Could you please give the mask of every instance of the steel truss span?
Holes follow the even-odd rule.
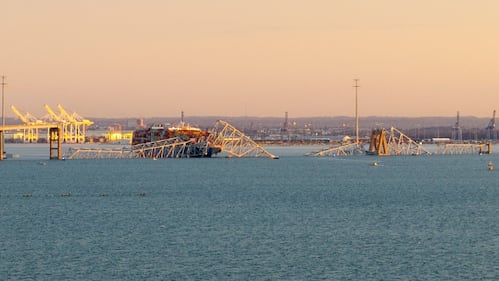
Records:
[[[203,157],[208,155],[209,146],[207,142],[203,140],[199,141],[196,141],[192,139],[184,140],[178,137],[173,138],[131,146],[135,158],[180,158]]]
[[[244,157],[266,157],[274,159],[279,157],[270,153],[236,128],[230,124],[222,120],[218,120],[215,124],[214,127],[210,133],[209,141],[214,145],[220,147],[221,151],[228,153],[230,157],[235,157],[239,158]]]
[[[417,155],[426,154],[431,155],[431,152],[425,149],[421,143],[417,143],[399,130],[393,127],[389,131],[382,129],[377,129],[373,130],[369,144],[369,149],[365,153],[372,155],[386,156],[391,155]],[[313,156],[343,156],[355,154],[363,154],[364,152],[361,144],[355,143],[333,146],[320,151],[314,152],[306,155]]]
[[[209,157],[219,152],[226,152],[231,157],[235,157],[239,158],[246,157],[265,157],[277,159],[278,157],[270,153],[234,127],[225,121],[218,120],[207,138],[203,137],[196,139],[188,139],[180,137],[175,137],[167,139],[139,144],[134,145],[130,147],[117,149],[74,148],[70,148],[67,153],[67,159],[112,159],[135,158],[150,158],[154,159],[165,158],[180,158]]]
[[[431,155],[431,153],[423,147],[422,143],[418,143],[403,133],[399,130],[393,127],[391,127],[389,131],[382,129],[374,129],[371,136],[370,141],[369,148],[366,154],[373,155],[385,156],[392,155],[420,155],[424,154]]]
[[[339,156],[345,156],[355,154],[363,154],[364,152],[362,146],[356,143],[350,143],[352,144],[338,145],[332,146],[328,148],[318,151],[312,152],[305,155],[308,156],[323,157],[326,156],[332,157]]]
[[[389,131],[384,129],[373,129],[369,144],[369,149],[365,152],[370,155],[386,156],[391,155],[423,155],[421,154],[431,155],[432,153],[423,147],[422,143],[417,143],[399,130],[393,127]],[[445,155],[462,154],[492,154],[492,143],[470,144],[451,144],[438,144],[435,154]],[[361,149],[361,146],[354,143],[350,144],[333,146],[320,151],[311,153],[306,155],[313,156],[344,156],[353,154],[356,150]]]
[[[135,158],[131,150],[122,148],[120,149],[108,149],[102,148],[104,149],[90,148],[74,148],[72,147],[67,150],[67,154],[66,159],[118,159]]]
[[[180,138],[177,137],[168,139],[136,145],[134,145],[128,148],[112,149],[79,148],[70,148],[68,151],[68,159],[106,159],[141,158],[150,158],[154,159],[165,158],[181,158],[200,157],[207,154],[208,148],[208,144],[205,142],[194,142],[194,140],[183,140]]]
[[[436,154],[454,155],[455,154],[492,154],[492,147],[491,143],[486,143],[488,144],[448,144],[438,145]]]

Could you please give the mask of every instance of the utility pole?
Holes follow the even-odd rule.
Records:
[[[1,76],[2,80],[1,84],[2,90],[1,89],[2,101],[2,130],[0,130],[0,160],[3,160],[4,158],[4,133],[3,128],[5,125],[5,121],[4,110],[5,106],[4,95],[4,86],[6,85],[5,80],[5,76],[3,75]]]
[[[356,143],[358,146],[359,142],[359,126],[358,107],[358,88],[360,87],[358,84],[359,79],[354,79],[355,83],[355,85],[353,86],[355,89],[355,123]]]
[[[4,92],[4,88],[6,84],[5,81],[5,77],[6,76],[2,75],[2,80],[1,84],[2,88],[1,95],[2,93],[2,126],[5,126],[5,114],[4,116],[5,109],[5,105]]]

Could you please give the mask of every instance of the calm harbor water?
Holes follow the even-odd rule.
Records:
[[[19,159],[0,162],[0,280],[444,280],[499,280],[499,155],[411,156],[384,157],[354,156],[342,158],[315,158],[302,156],[308,149],[303,147],[270,147],[269,151],[282,157],[278,160],[262,159],[183,159],[83,160],[47,161],[48,147],[29,147],[7,146],[10,150],[21,154]],[[489,160],[496,164],[495,172],[486,170]],[[375,159],[379,164],[376,168],[372,164]]]

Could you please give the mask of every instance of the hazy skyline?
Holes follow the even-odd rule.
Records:
[[[364,116],[454,116],[458,110],[462,116],[490,117],[494,109],[499,108],[499,0],[470,1],[458,0],[420,1],[398,0],[319,0],[315,1],[269,0],[238,1],[98,0],[75,1],[59,0],[1,0],[1,21],[0,74],[6,76],[5,100],[6,116],[13,117],[10,104],[39,117],[45,114],[44,105],[62,105],[69,111],[88,117],[133,117],[178,116],[182,110],[189,116],[283,116],[287,110],[289,117],[354,116],[354,79],[359,79],[359,115]]]

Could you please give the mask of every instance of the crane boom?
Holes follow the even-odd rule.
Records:
[[[63,119],[59,116],[46,104],[45,107],[46,111],[49,113],[50,117],[56,121],[61,122],[65,122],[67,121]]]
[[[28,124],[29,122],[29,121],[25,116],[21,114],[19,110],[13,105],[11,105],[11,108],[14,113],[20,118],[23,123]]]
[[[84,119],[82,116],[78,115],[75,111],[72,115],[73,118],[85,125],[91,125],[95,122],[93,122],[87,119]]]
[[[59,103],[57,106],[59,110],[62,115],[63,116],[70,122],[75,123],[79,122],[69,114],[67,112]]]

